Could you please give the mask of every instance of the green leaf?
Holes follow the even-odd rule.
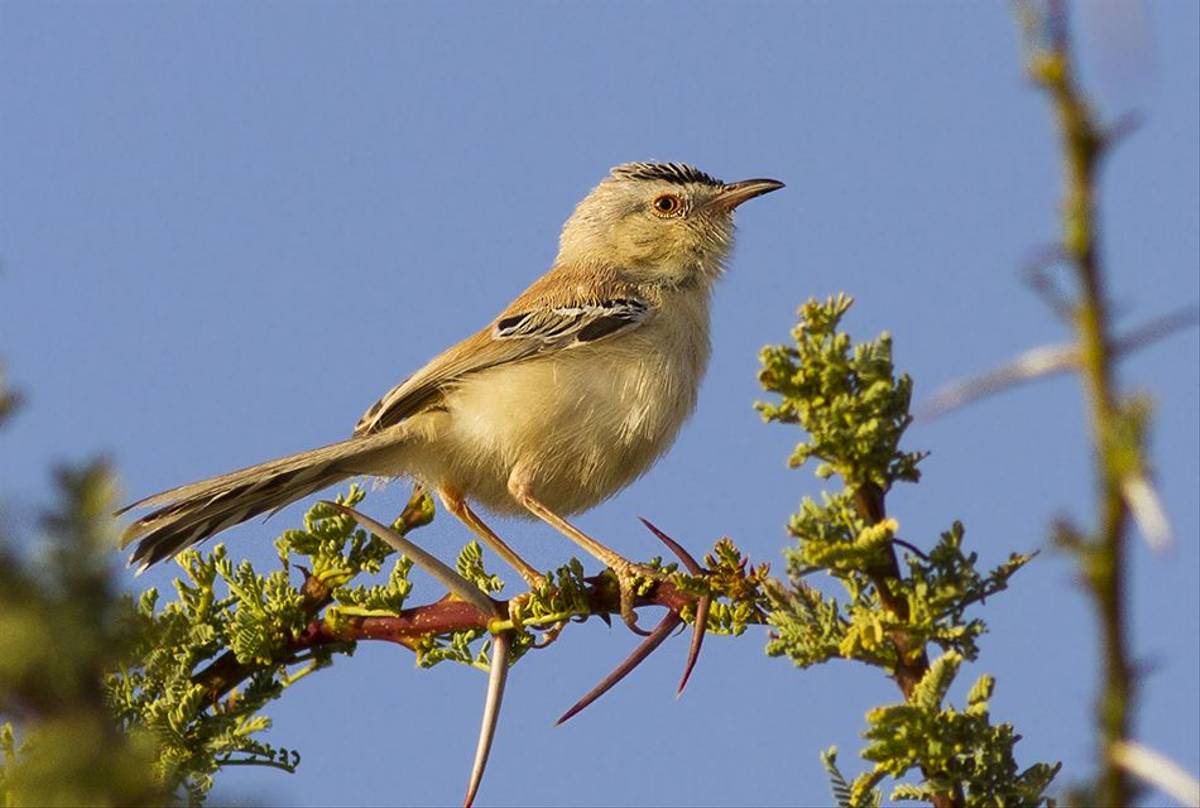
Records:
[[[924,710],[932,712],[938,710],[957,673],[962,661],[962,656],[956,652],[948,651],[932,663],[927,672],[915,687],[909,701]]]

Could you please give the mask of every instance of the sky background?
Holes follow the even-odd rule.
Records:
[[[802,300],[846,290],[859,300],[846,325],[861,338],[892,331],[898,365],[916,378],[917,397],[1068,333],[1022,281],[1022,267],[1058,231],[1059,165],[1048,105],[1023,76],[1015,21],[1007,3],[818,5],[793,3],[531,4],[505,9],[479,4],[8,3],[0,5],[0,357],[28,404],[1,436],[0,489],[9,518],[28,519],[50,500],[49,463],[109,455],[129,498],[341,438],[377,397],[439,350],[477,329],[550,265],[562,220],[614,163],[643,159],[686,160],[724,179],[776,176],[789,187],[739,209],[739,246],[714,301],[714,353],[697,412],[670,453],[643,479],[579,523],[632,558],[660,552],[634,516],[645,515],[697,552],[724,534],[781,572],[786,518],[820,481],[784,465],[799,432],[761,424],[754,410],[758,349],[786,339]],[[636,644],[629,632],[590,621],[515,667],[479,804],[823,804],[831,798],[817,752],[837,743],[846,772],[858,773],[864,711],[899,696],[879,671],[842,663],[805,671],[763,655],[764,632],[710,639],[684,699],[673,698],[688,640],[676,637],[598,704],[559,729],[552,721]],[[1091,774],[1097,628],[1070,561],[1048,548],[1048,523],[1062,514],[1090,524],[1092,484],[1079,383],[1067,376],[1018,389],[909,431],[907,448],[931,450],[920,485],[896,489],[888,503],[908,539],[926,547],[956,518],[988,568],[1015,550],[1044,552],[979,612],[992,629],[952,695],[959,700],[982,671],[998,676],[992,716],[1018,727],[1018,761],[1063,760],[1058,788]],[[1108,120],[1135,109],[1145,122],[1111,158],[1103,174],[1104,255],[1122,328],[1200,299],[1200,72],[1197,3],[1088,4],[1076,21],[1087,82]],[[421,672],[403,647],[367,643],[275,704],[269,740],[303,752],[299,773],[235,769],[219,776],[218,801],[362,805],[458,803],[474,749],[485,676],[450,664]],[[1136,738],[1200,771],[1198,335],[1194,329],[1158,343],[1122,365],[1122,383],[1155,396],[1154,470],[1178,542],[1173,554],[1156,558],[1135,540],[1129,569],[1133,644],[1145,674]],[[559,565],[576,550],[543,525],[497,520],[501,532],[541,569]],[[227,534],[232,553],[271,566],[271,538],[300,518],[296,508]],[[418,540],[447,559],[469,538],[462,526],[442,515]],[[398,484],[367,498],[367,511],[390,518],[408,489]],[[170,566],[126,585],[167,584]]]

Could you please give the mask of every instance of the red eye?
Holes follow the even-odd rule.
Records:
[[[661,216],[669,216],[678,212],[682,207],[682,201],[678,196],[671,194],[664,194],[654,199],[652,206],[654,211]]]

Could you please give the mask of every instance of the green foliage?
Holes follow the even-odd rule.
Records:
[[[967,695],[967,708],[961,712],[942,704],[964,657],[951,650],[934,662],[907,702],[874,709],[867,714],[870,727],[865,734],[871,742],[862,757],[877,764],[875,769],[899,777],[915,767],[937,772],[938,776],[920,784],[900,784],[892,791],[892,799],[930,800],[936,795],[962,790],[963,804],[972,808],[1039,805],[1044,801],[1043,793],[1062,765],[1036,764],[1019,773],[1012,749],[1019,739],[1010,723],[991,725],[987,703],[994,689],[994,679],[986,675],[980,677]]]
[[[8,805],[58,803],[129,804],[203,801],[221,766],[252,765],[295,771],[300,753],[263,742],[269,704],[307,675],[352,652],[368,626],[466,605],[455,597],[414,609],[409,604],[413,564],[341,511],[319,502],[306,514],[302,529],[286,530],[276,541],[280,567],[264,572],[229,558],[223,545],[180,553],[171,600],[150,589],[134,602],[113,596],[106,572],[107,549],[112,543],[110,479],[101,466],[61,477],[65,504],[46,522],[50,549],[41,568],[0,559],[0,711],[33,718],[0,728],[0,796]],[[841,476],[844,490],[804,500],[788,526],[797,543],[785,550],[790,585],[770,577],[767,564],[752,565],[728,538],[717,541],[698,575],[656,558],[643,566],[634,591],[648,597],[664,582],[673,585],[682,618],[694,623],[698,599],[711,598],[706,627],[714,633],[740,635],[753,623],[773,626],[768,652],[806,666],[841,658],[879,667],[901,682],[906,699],[868,713],[866,772],[849,781],[837,766],[835,749],[821,754],[839,806],[879,806],[885,777],[902,778],[891,798],[932,800],[959,805],[1037,805],[1059,767],[1039,763],[1020,771],[1012,752],[1018,737],[1008,724],[991,724],[987,703],[995,683],[983,675],[960,712],[945,703],[962,661],[976,659],[985,625],[967,609],[1006,588],[1009,579],[1031,556],[1015,554],[991,572],[979,572],[976,555],[963,549],[964,529],[956,522],[925,553],[901,538],[899,522],[884,516],[883,498],[896,481],[917,482],[922,453],[901,450],[913,384],[894,372],[889,338],[856,345],[838,328],[851,300],[843,296],[803,307],[793,346],[764,350],[763,384],[781,400],[760,408],[767,420],[801,425],[809,435],[792,454],[793,466],[816,457],[819,477]],[[412,649],[421,668],[449,661],[487,670],[494,631],[512,637],[512,661],[552,642],[569,622],[592,616],[598,602],[617,602],[611,571],[590,579],[574,558],[532,589],[507,600],[508,618],[471,619],[387,637]],[[471,541],[456,558],[457,574],[491,597],[504,583],[485,568],[481,547]],[[433,502],[417,491],[392,526],[401,535],[432,521]],[[840,584],[843,596],[825,594],[807,582],[820,573]],[[365,495],[353,485],[339,501],[354,507]],[[925,660],[930,645],[943,653],[932,665]]]
[[[715,543],[712,551],[704,556],[706,574],[697,576],[674,571],[668,578],[682,591],[696,596],[713,595],[706,623],[707,632],[740,637],[748,625],[765,623],[769,602],[765,588],[772,580],[769,576],[769,565],[763,564],[753,566],[729,538],[723,537]],[[694,622],[695,606],[687,605],[681,611],[681,615],[687,622]]]
[[[820,759],[828,774],[834,799],[839,808],[878,808],[882,803],[882,793],[874,786],[879,778],[869,775],[858,778],[853,784],[846,780],[836,763],[837,747],[831,747],[820,754]]]
[[[305,516],[303,529],[285,530],[276,542],[280,568],[261,572],[245,561],[235,564],[220,543],[208,551],[186,550],[175,559],[180,571],[169,599],[151,588],[134,601],[113,595],[106,572],[115,540],[109,477],[100,467],[77,476],[65,475],[66,504],[47,524],[55,538],[42,569],[27,572],[5,556],[0,576],[0,710],[36,719],[0,728],[0,804],[161,804],[174,801],[203,802],[222,766],[251,765],[294,771],[301,759],[298,751],[265,743],[261,734],[272,725],[266,708],[301,679],[352,652],[363,620],[400,617],[408,608],[413,564],[333,507],[318,503]],[[435,629],[394,638],[414,651],[421,668],[447,661],[488,669],[491,631],[511,629],[513,662],[531,649],[548,645],[568,622],[591,616],[596,587],[611,584],[609,572],[590,580],[575,559],[547,576],[543,584],[509,601],[509,619],[484,628]],[[660,580],[686,581],[716,597],[708,622],[714,631],[735,634],[761,619],[763,567],[751,567],[730,541],[722,540],[707,559],[712,575],[686,576],[657,559],[647,566],[646,592]],[[490,596],[504,583],[485,569],[480,547],[472,541],[458,554],[457,572]],[[392,526],[401,534],[428,523],[434,515],[430,497],[418,491]],[[363,500],[363,490],[353,486],[340,501],[352,506]]]
[[[870,525],[857,511],[854,496],[846,492],[834,495],[823,494],[821,505],[807,497],[802,500],[799,512],[790,519],[788,529],[791,535],[808,539],[803,544],[788,548],[785,554],[789,571],[793,576],[800,576],[819,569],[827,569],[844,580],[854,577],[854,572],[877,565],[889,550],[897,527],[895,522],[889,519]]]
[[[1006,561],[985,575],[976,570],[977,553],[963,553],[962,542],[965,531],[961,523],[956,521],[949,530],[942,533],[938,542],[925,558],[906,553],[905,559],[910,575],[900,581],[898,589],[907,603],[909,615],[904,628],[923,643],[931,642],[946,650],[954,650],[972,662],[979,655],[975,641],[987,628],[979,618],[965,619],[966,609],[1007,588],[1008,579],[1036,555],[1012,553]]]
[[[134,662],[110,674],[106,680],[109,700],[125,728],[146,727],[161,741],[161,751],[155,763],[155,774],[173,791],[183,786],[195,803],[212,787],[212,775],[222,763],[278,765],[289,770],[297,762],[293,756],[264,744],[253,736],[270,726],[270,719],[258,712],[281,693],[287,683],[285,670],[271,664],[276,655],[282,656],[288,631],[298,630],[303,622],[300,597],[286,584],[286,573],[258,576],[245,563],[234,569],[220,544],[208,555],[188,550],[177,559],[187,579],[174,582],[178,598],[157,611],[158,594],[153,588],[140,597],[137,612],[140,628]],[[248,666],[251,672],[246,688],[232,691],[223,703],[213,706],[207,686],[193,678],[196,671],[229,648],[232,660]]]
[[[137,638],[131,661],[110,673],[105,680],[108,701],[125,729],[147,728],[161,743],[153,771],[170,791],[185,790],[191,803],[199,802],[212,786],[214,772],[225,765],[262,765],[293,771],[300,760],[299,752],[270,745],[256,737],[272,724],[262,709],[303,677],[330,664],[335,654],[353,654],[353,642],[307,647],[298,640],[322,622],[334,627],[350,615],[397,613],[412,587],[407,577],[412,565],[406,558],[397,558],[383,584],[347,586],[361,575],[379,573],[392,548],[359,528],[352,519],[324,504],[317,504],[306,514],[303,530],[286,530],[276,542],[283,568],[263,574],[246,561],[235,566],[220,543],[206,554],[190,548],[176,557],[183,576],[174,582],[176,598],[160,606],[156,590],[144,592],[136,608]],[[395,525],[401,533],[428,523],[433,513],[427,494],[416,494]],[[354,485],[340,501],[353,505],[363,499],[363,490]],[[293,565],[303,573],[298,583],[291,574]],[[290,563],[298,555],[312,568]]]
[[[865,737],[871,742],[862,755],[876,766],[849,783],[837,768],[834,749],[822,756],[840,805],[876,805],[882,796],[875,787],[884,776],[900,778],[917,771],[924,779],[895,786],[893,799],[949,800],[954,805],[1038,805],[1059,767],[1039,763],[1019,773],[1012,752],[1018,738],[1008,724],[992,725],[986,707],[993,683],[987,675],[972,689],[965,712],[942,705],[963,659],[975,660],[985,622],[966,613],[969,607],[1006,588],[1010,577],[1033,557],[1015,553],[988,574],[977,570],[978,555],[963,550],[964,527],[956,521],[927,554],[901,539],[898,520],[885,517],[884,497],[896,481],[917,482],[924,453],[901,450],[900,441],[910,419],[911,379],[894,371],[890,337],[856,344],[839,327],[853,300],[843,294],[820,303],[812,299],[802,307],[793,345],[764,349],[760,377],[765,389],[780,396],[778,403],[758,405],[765,420],[800,425],[808,434],[789,458],[792,466],[818,458],[817,477],[841,477],[844,490],[821,494],[821,503],[806,497],[788,525],[797,543],[785,550],[790,586],[766,581],[770,607],[766,620],[774,628],[766,651],[805,667],[839,658],[882,668],[909,694],[904,703],[870,711]],[[844,599],[825,595],[805,582],[816,573],[824,573],[842,585]],[[925,660],[930,643],[944,652],[933,664]],[[905,575],[895,554],[903,546]]]
[[[894,376],[891,337],[885,333],[874,341],[854,344],[848,335],[836,329],[854,301],[847,295],[841,294],[822,303],[810,299],[801,309],[799,325],[792,332],[796,347],[776,346],[763,349],[759,379],[765,389],[782,397],[778,404],[762,403],[757,405],[765,420],[801,425],[810,437],[798,444],[788,462],[795,468],[813,457],[823,461],[815,471],[820,478],[840,475],[852,488],[871,482],[886,491],[895,480],[916,481],[919,477],[917,466],[924,454],[899,452],[899,440],[912,419],[909,410],[913,382],[907,375]]]
[[[474,585],[486,594],[492,594],[500,592],[504,586],[504,582],[499,576],[487,573],[483,564],[483,550],[477,542],[471,540],[461,551],[456,560],[456,569],[461,576]]]
[[[418,667],[430,668],[443,661],[450,661],[476,667],[484,671],[488,670],[488,653],[489,644],[485,642],[478,650],[472,650],[472,644],[486,633],[478,628],[453,632],[445,636],[429,635],[421,639],[415,647]]]
[[[7,806],[68,805],[161,805],[170,801],[169,791],[153,776],[152,767],[158,753],[157,739],[146,730],[122,733],[110,715],[101,683],[104,673],[130,659],[137,639],[131,604],[117,597],[107,571],[114,535],[108,515],[112,510],[114,483],[104,463],[58,472],[59,505],[43,519],[38,556],[19,556],[10,537],[0,537],[0,712],[16,722],[0,724],[0,804]]]
[[[444,636],[432,634],[422,638],[415,648],[418,665],[423,668],[429,668],[443,661],[451,661],[476,667],[484,671],[488,670],[490,640],[486,640],[476,649],[471,648],[474,643],[485,636],[484,630],[471,629],[456,631]],[[461,550],[456,562],[456,569],[461,576],[488,595],[499,592],[505,583],[497,576],[489,573],[484,569],[482,548],[472,540]],[[514,644],[514,650],[523,651],[530,643],[521,641],[528,638],[522,635]],[[513,662],[518,654],[514,653]]]
[[[982,619],[966,617],[967,607],[1005,589],[1009,578],[1033,557],[1014,553],[1006,562],[983,576],[976,568],[977,554],[962,551],[964,528],[956,521],[927,555],[904,554],[909,576],[887,582],[891,592],[908,607],[903,618],[881,604],[877,584],[864,572],[877,564],[881,552],[890,552],[896,521],[888,519],[873,526],[862,526],[857,536],[842,527],[865,524],[849,506],[845,495],[827,496],[825,509],[806,499],[791,524],[792,535],[805,538],[785,551],[790,576],[799,591],[782,598],[778,592],[770,622],[779,630],[768,646],[769,654],[789,656],[800,668],[838,658],[853,659],[893,670],[896,664],[895,646],[889,639],[896,631],[903,631],[917,644],[935,643],[944,650],[956,650],[971,661],[979,655],[976,640],[986,629]],[[845,606],[800,583],[802,578],[820,570],[840,580],[849,595]]]
[[[585,617],[591,613],[584,570],[580,562],[573,558],[569,563],[558,568],[537,587],[527,594],[510,601],[509,613],[513,626],[536,627],[555,626],[573,618]],[[521,645],[519,640],[514,648],[519,652]]]

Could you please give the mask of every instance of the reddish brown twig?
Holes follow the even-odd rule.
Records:
[[[291,659],[311,649],[335,646],[363,640],[393,642],[414,650],[428,637],[468,630],[486,631],[494,617],[490,610],[485,612],[461,600],[445,598],[438,601],[405,609],[392,616],[364,616],[343,615],[334,623],[317,616],[299,632],[283,641],[271,665],[289,664]],[[214,659],[210,665],[196,674],[193,681],[205,687],[207,704],[215,704],[241,682],[264,666],[240,663],[231,650]],[[696,597],[680,590],[669,581],[656,581],[646,594],[635,599],[635,607],[660,606],[676,611],[696,602]],[[588,584],[587,599],[590,616],[605,617],[620,612],[619,595],[612,586]],[[508,614],[508,601],[493,601],[500,614]],[[302,589],[320,588],[314,577],[306,579]],[[322,593],[316,602],[328,602]]]

